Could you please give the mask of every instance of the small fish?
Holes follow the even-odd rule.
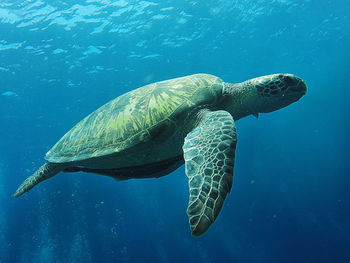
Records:
[[[6,91],[1,94],[1,95],[10,97],[11,96],[18,96],[15,92],[11,91]]]

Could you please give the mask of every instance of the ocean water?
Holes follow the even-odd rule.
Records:
[[[231,262],[239,263],[330,262],[350,263],[350,160],[349,156],[350,104],[350,2],[345,0],[166,0],[162,1],[110,0],[21,0],[1,0],[0,8],[0,263],[45,262]],[[86,115],[105,103],[123,93],[152,82],[202,72],[216,75],[228,82],[239,82],[262,75],[283,72],[293,73],[303,78],[308,86],[308,94],[298,102],[284,109],[255,118],[247,117],[237,122],[238,140],[235,164],[234,185],[217,220],[203,236],[196,238],[191,236],[186,213],[188,198],[188,183],[182,167],[168,176],[157,179],[133,180],[119,182],[102,176],[80,173],[59,175],[42,183],[18,199],[10,197],[18,185],[44,162],[43,156],[61,136]]]

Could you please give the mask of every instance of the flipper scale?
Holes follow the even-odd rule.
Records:
[[[20,196],[31,189],[36,185],[41,182],[51,177],[52,177],[58,173],[62,170],[62,165],[48,162],[43,165],[31,176],[25,179],[13,195],[13,197],[18,197]]]
[[[211,112],[207,111],[203,116],[198,126],[191,131],[185,139],[183,148],[184,152],[185,166],[186,174],[189,180],[190,197],[187,211],[191,229],[193,235],[198,236],[204,233],[215,220],[220,211],[224,201],[232,186],[233,176],[233,168],[236,143],[236,134],[235,125],[232,117],[227,111],[219,111]]]

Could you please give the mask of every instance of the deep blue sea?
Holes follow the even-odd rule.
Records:
[[[0,0],[0,263],[101,262],[160,262],[309,263],[350,262],[350,31],[350,2],[346,0],[153,0],[146,1],[125,0]],[[18,199],[10,197],[21,182],[44,163],[44,155],[70,128],[88,114],[115,97],[146,84],[194,73],[211,73],[228,82],[241,82],[251,78],[274,73],[293,73],[303,78],[309,87],[307,95],[291,106],[269,114],[261,114],[259,118],[247,117],[237,122],[238,141],[236,153],[234,184],[216,221],[202,237],[191,237],[186,210],[188,202],[188,183],[183,166],[168,176],[157,179],[130,180],[118,182],[108,177],[83,173],[61,174],[42,183]]]

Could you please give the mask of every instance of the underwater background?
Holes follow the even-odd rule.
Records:
[[[79,1],[57,0],[1,0],[0,8],[0,262],[233,262],[237,263],[326,262],[350,262],[350,157],[350,118],[350,2],[346,0],[211,0],[199,1],[179,0],[147,1],[125,0],[89,0]],[[308,86],[308,94],[298,102],[280,111],[260,115],[259,120],[249,116],[237,122],[238,142],[236,154],[234,184],[217,220],[202,237],[191,237],[186,211],[188,200],[188,183],[182,167],[168,176],[157,179],[132,180],[119,182],[107,177],[82,173],[62,174],[42,183],[18,199],[10,197],[21,182],[43,164],[45,154],[64,133],[85,116],[108,101],[126,92],[146,84],[194,73],[208,73],[216,75],[228,82],[239,82],[258,76],[275,73],[293,73],[303,78]]]

